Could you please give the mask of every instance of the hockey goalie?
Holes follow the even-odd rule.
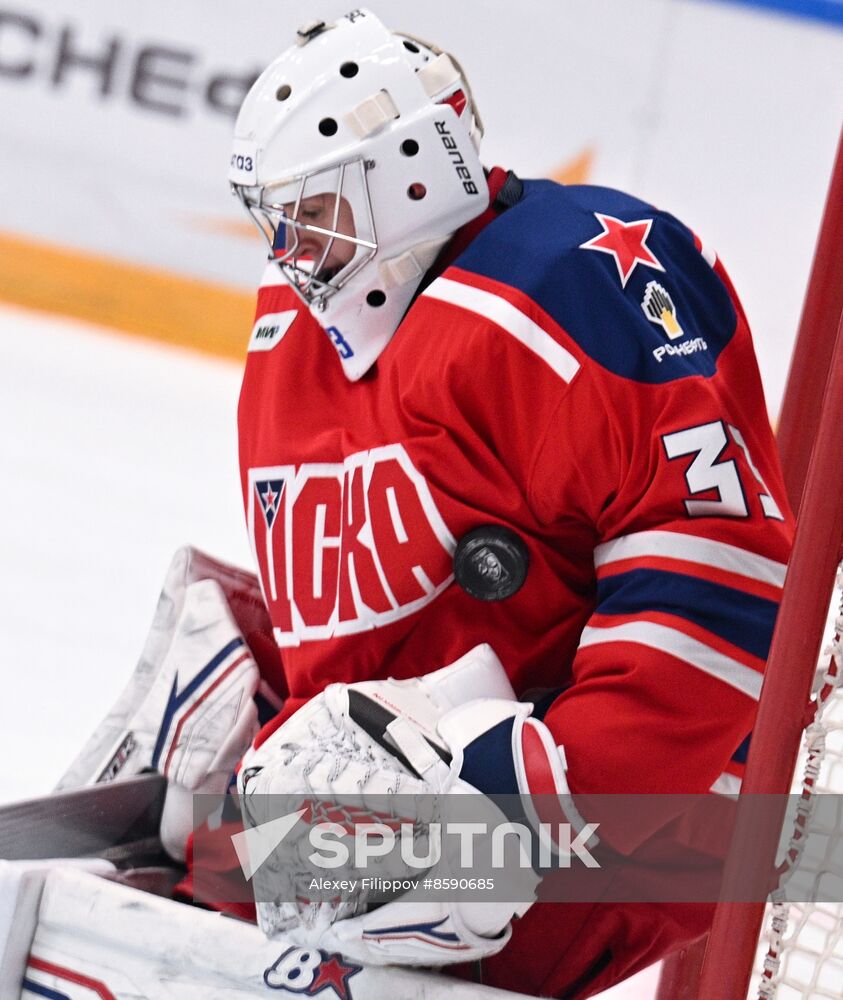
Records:
[[[579,795],[730,794],[738,790],[793,531],[747,322],[725,269],[710,247],[667,212],[615,190],[525,179],[479,159],[483,125],[465,74],[455,58],[416,37],[391,31],[370,11],[358,8],[333,23],[308,23],[252,86],[237,120],[229,177],[233,190],[266,239],[269,257],[248,348],[238,416],[242,492],[258,580],[187,550],[173,565],[140,666],[125,696],[67,774],[64,788],[122,780],[150,768],[167,779],[159,836],[171,857],[188,862],[175,893],[183,900],[195,896],[193,796],[235,790],[246,815],[260,797],[306,792],[327,798],[409,796],[419,803],[413,822],[432,819],[424,803],[457,797],[498,808],[501,795],[528,801],[520,821],[538,838],[543,818],[528,807],[533,796],[549,796],[579,832],[594,818],[576,810]],[[706,932],[713,907],[702,903],[517,900],[511,903],[398,895],[371,907],[364,896],[303,901],[296,892],[301,856],[292,844],[263,871],[278,886],[253,903],[225,904],[249,957],[240,962],[241,987],[263,962],[254,988],[308,995],[483,996],[491,989],[579,1000],[596,994]],[[601,831],[608,850],[628,854],[669,828],[674,818],[654,808]],[[224,816],[209,816],[203,832],[219,835],[218,874],[241,864]],[[183,903],[177,907],[185,929],[217,917]],[[524,114],[542,115],[536,94],[523,94]],[[406,968],[442,968],[448,978]]]

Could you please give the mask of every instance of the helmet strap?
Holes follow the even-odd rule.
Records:
[[[444,237],[424,242],[413,247],[401,254],[388,260],[382,261],[379,266],[379,272],[383,285],[386,290],[392,289],[414,280],[419,281],[429,269],[437,258],[441,249],[448,243],[452,234],[448,234]]]

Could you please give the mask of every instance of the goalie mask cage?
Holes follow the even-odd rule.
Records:
[[[835,900],[843,900],[843,817],[838,804],[837,823],[818,830],[811,818],[812,797],[827,791],[843,796],[843,688],[838,682],[843,670],[839,617],[830,656],[815,685],[816,665],[825,634],[835,575],[843,553],[843,452],[840,439],[843,426],[843,139],[841,135],[782,407],[778,441],[789,500],[797,514],[797,530],[770,653],[742,789],[743,794],[801,792],[799,817],[784,819],[785,802],[768,842],[760,845],[748,822],[742,821],[740,801],[725,879],[740,877],[742,860],[753,856],[764,870],[772,870],[777,860],[781,871],[805,849],[800,875],[807,869],[816,884],[832,881]],[[782,1000],[839,1000],[843,995],[843,903],[719,903],[708,938],[666,959],[656,1000],[740,1000],[745,997]],[[781,831],[791,846],[784,859],[776,856]],[[792,779],[804,732],[805,744],[792,786]],[[812,834],[820,849],[812,849]]]

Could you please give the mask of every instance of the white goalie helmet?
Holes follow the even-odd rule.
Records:
[[[478,154],[482,127],[462,70],[454,58],[417,38],[389,31],[370,11],[358,8],[331,24],[316,22],[299,29],[297,43],[274,60],[253,85],[238,114],[228,180],[269,242],[269,255],[333,341],[348,379],[357,380],[367,371],[390,340],[426,273],[454,231],[486,210],[490,196]]]

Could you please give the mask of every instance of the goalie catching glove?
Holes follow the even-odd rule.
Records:
[[[494,795],[500,793],[527,796],[526,817],[536,831],[543,820],[529,804],[531,795],[551,792],[558,809],[561,800],[566,815],[577,818],[569,803],[563,754],[542,722],[531,717],[533,705],[517,702],[499,659],[488,645],[480,645],[448,667],[418,679],[330,685],[244,758],[238,781],[246,825],[256,826],[262,795],[285,795],[301,807],[303,795],[362,801],[370,810],[365,820],[384,820],[391,796],[402,795],[400,812],[408,800],[417,806],[412,822],[425,825],[435,818],[437,797],[446,794]],[[366,913],[370,901],[362,891],[349,898],[302,904],[300,888],[317,874],[306,858],[311,849],[300,828],[292,828],[255,879],[259,922],[264,932],[325,950],[338,950],[348,957],[371,964],[441,965],[482,958],[500,951],[511,937],[510,920],[526,911],[532,901],[515,903],[420,899],[415,891]],[[499,823],[507,820],[490,798],[482,804]],[[331,879],[359,877],[361,872],[330,870]],[[530,870],[530,890],[538,882]]]

